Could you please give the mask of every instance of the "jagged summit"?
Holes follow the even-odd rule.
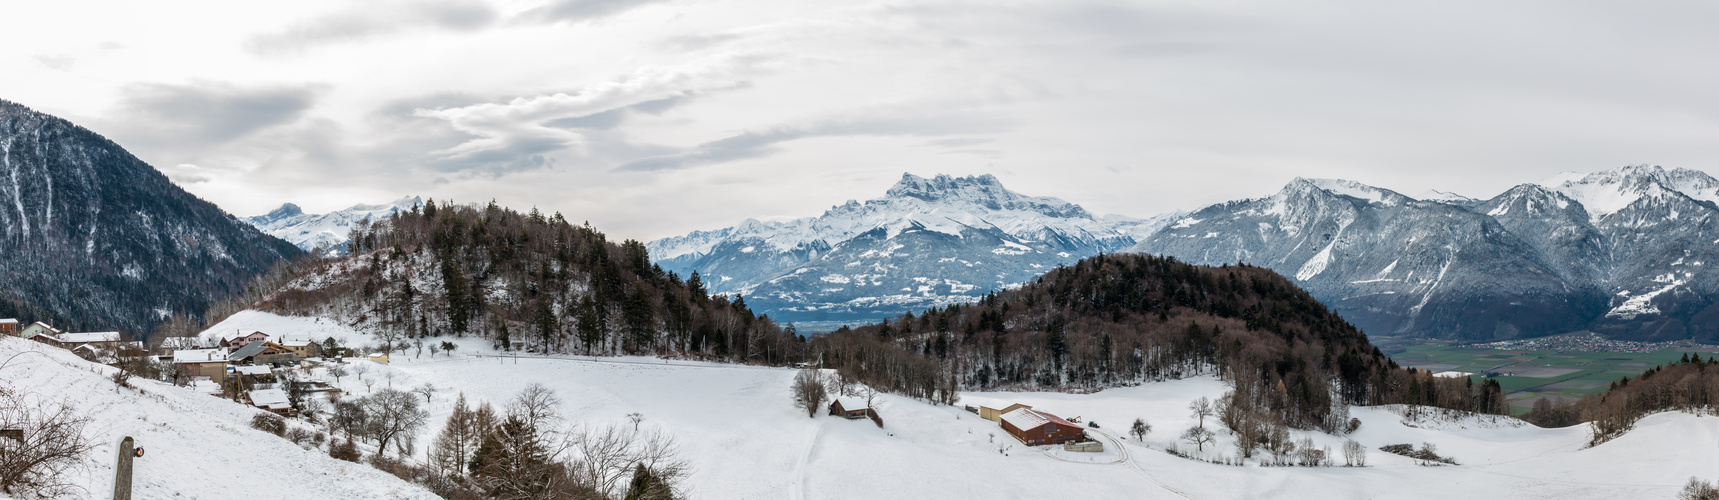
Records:
[[[1666,169],[1657,165],[1640,164],[1586,174],[1568,172],[1556,175],[1538,183],[1580,202],[1596,222],[1602,217],[1618,212],[1643,197],[1659,198],[1675,192],[1695,200],[1719,202],[1719,180],[1701,171],[1682,168]]]
[[[832,207],[819,216],[785,221],[746,220],[736,226],[661,239],[646,244],[652,256],[666,269],[680,273],[701,272],[713,291],[745,294],[750,304],[775,317],[835,309],[852,312],[854,303],[888,315],[945,302],[969,300],[991,289],[1016,284],[1061,264],[1132,245],[1137,235],[1148,234],[1172,219],[1095,218],[1081,206],[1053,197],[1035,197],[1009,191],[995,175],[923,177],[906,172],[882,197],[862,202],[851,200]]]
[[[296,204],[288,203],[264,215],[241,218],[245,222],[270,234],[288,241],[306,251],[311,251],[320,248],[332,255],[343,254],[352,224],[377,217],[385,217],[395,212],[422,205],[421,196],[405,196],[391,202],[382,204],[356,204],[346,209],[325,214],[306,214]]]

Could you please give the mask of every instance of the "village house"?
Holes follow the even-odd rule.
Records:
[[[253,341],[234,351],[229,356],[228,361],[235,364],[247,364],[268,365],[274,363],[296,361],[298,356],[285,347],[273,342],[263,341]]]
[[[321,355],[321,345],[316,342],[308,340],[288,340],[282,339],[278,344],[293,352],[299,358],[313,358]]]
[[[1049,445],[1085,440],[1084,429],[1060,417],[1029,408],[1020,408],[1000,415],[1001,428],[1028,446]]]
[[[41,335],[49,335],[56,345],[59,341],[58,336],[64,332],[51,326],[46,323],[38,321],[31,324],[19,331],[18,336],[27,339],[32,339],[36,336]]]
[[[18,336],[19,332],[19,320],[12,318],[0,318],[0,334],[12,336]]]
[[[286,391],[279,389],[257,389],[244,393],[244,399],[247,404],[284,416],[290,416],[291,410],[291,403]]]
[[[159,354],[169,358],[175,351],[190,349],[203,349],[216,347],[216,344],[204,339],[197,337],[169,337],[161,339],[157,349]]]
[[[389,364],[389,355],[385,353],[372,353],[368,356],[368,360],[379,363],[384,364]]]
[[[70,349],[75,349],[80,346],[89,345],[100,349],[113,350],[120,341],[120,332],[85,332],[83,333],[62,333],[57,336],[63,347]]]
[[[253,342],[264,341],[270,336],[262,332],[253,332],[252,334],[235,336],[230,338],[224,338],[218,346],[225,347],[235,352],[247,345]]]
[[[183,349],[174,352],[173,362],[177,365],[183,367],[187,375],[194,378],[206,378],[218,384],[225,382],[228,353],[225,349]]]

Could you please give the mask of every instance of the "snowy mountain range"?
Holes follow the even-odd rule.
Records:
[[[1057,198],[1027,196],[1005,189],[995,176],[925,178],[906,173],[883,197],[862,203],[851,200],[815,217],[768,222],[749,219],[736,226],[661,239],[646,244],[651,256],[662,268],[685,275],[698,271],[713,292],[743,294],[751,307],[782,321],[836,321],[874,319],[930,306],[969,301],[992,290],[1024,282],[1058,265],[1130,246],[1181,214],[1142,219],[1119,216],[1094,217],[1080,206]]]
[[[1345,180],[1295,179],[1273,196],[1215,204],[1180,218],[1127,251],[1166,254],[1197,264],[1248,263],[1266,266],[1290,277],[1366,332],[1475,340],[1537,336],[1587,328],[1615,337],[1658,340],[1688,338],[1719,339],[1719,273],[1704,265],[1719,258],[1719,180],[1699,171],[1640,165],[1587,174],[1566,173],[1536,184],[1523,184],[1484,201],[1436,191],[1415,199],[1392,191]]]
[[[385,204],[374,205],[358,204],[343,210],[321,214],[306,214],[297,204],[287,203],[264,215],[246,217],[241,220],[271,235],[289,241],[305,251],[316,251],[320,248],[325,255],[335,256],[344,255],[351,225],[359,221],[385,217],[402,210],[408,210],[423,203],[418,196],[407,196]]]

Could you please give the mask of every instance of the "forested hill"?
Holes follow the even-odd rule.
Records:
[[[283,260],[303,253],[287,242],[264,234],[177,186],[164,175],[113,142],[85,128],[0,99],[0,318],[15,317],[25,322],[42,320],[66,330],[120,330],[131,336],[144,334],[168,316],[193,317],[203,313],[213,302],[242,292],[248,281]]]
[[[1237,418],[1268,415],[1292,427],[1334,430],[1347,421],[1344,404],[1413,403],[1496,414],[1505,409],[1497,383],[1432,377],[1428,372],[1402,369],[1369,343],[1366,336],[1292,283],[1268,269],[1243,265],[1216,267],[1194,266],[1164,257],[1137,255],[1100,255],[1052,271],[1018,289],[989,294],[975,304],[938,308],[855,329],[843,329],[815,340],[812,346],[826,364],[875,386],[948,402],[957,390],[1046,389],[1084,391],[1201,374],[1215,374],[1236,383],[1229,405]]]
[[[334,260],[308,256],[272,273],[256,288],[271,291],[256,297],[256,307],[276,313],[333,317],[375,334],[395,347],[424,337],[478,335],[492,339],[498,348],[552,353],[681,355],[742,362],[778,364],[806,359],[805,342],[789,328],[785,330],[766,317],[753,314],[739,297],[709,296],[697,273],[684,278],[652,264],[642,243],[630,240],[616,244],[588,225],[571,225],[560,215],[524,214],[496,206],[438,205],[434,200],[372,223],[357,223],[351,231],[351,254]]]

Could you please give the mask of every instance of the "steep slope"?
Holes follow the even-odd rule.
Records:
[[[144,334],[171,313],[202,314],[211,302],[242,290],[247,280],[279,261],[301,254],[295,246],[260,232],[214,206],[180,189],[156,170],[94,132],[11,102],[0,101],[0,250],[0,317],[15,316],[25,320],[51,320],[68,329],[117,329]]]
[[[1526,242],[1486,215],[1470,211],[1455,203],[1418,201],[1392,191],[1341,180],[1297,179],[1274,196],[1210,206],[1180,220],[1128,251],[1170,255],[1196,264],[1250,263],[1269,267],[1298,283],[1364,331],[1466,339],[1504,338],[1579,328],[1600,306],[1597,291],[1586,298],[1568,293],[1573,287]]]
[[[906,173],[882,198],[833,206],[821,216],[774,222],[746,221],[737,226],[658,240],[646,245],[654,259],[667,270],[687,275],[696,271],[705,277],[712,291],[743,294],[756,308],[780,320],[803,321],[871,319],[931,305],[969,301],[989,290],[1011,286],[1061,264],[1132,245],[1132,234],[1145,234],[1166,222],[1164,217],[1142,220],[1116,216],[1096,218],[1079,206],[1056,198],[1027,196],[1005,189],[995,176],[925,178]]]
[[[1587,207],[1595,229],[1605,238],[1611,264],[1601,284],[1611,296],[1606,313],[1594,321],[1593,330],[1612,336],[1651,340],[1690,338],[1719,339],[1719,271],[1705,264],[1719,261],[1719,181],[1701,172],[1683,169],[1667,170],[1657,166],[1632,166],[1546,184]]]
[[[321,214],[305,214],[298,205],[288,203],[267,214],[241,218],[247,223],[266,233],[290,242],[307,252],[318,251],[329,256],[340,256],[346,253],[349,232],[354,224],[360,221],[381,219],[397,212],[422,206],[422,199],[415,196],[407,196],[386,204],[374,205],[358,204],[343,210]]]
[[[1296,179],[1275,196],[1213,205],[1185,217],[1128,250],[1164,254],[1199,263],[1249,262],[1263,265],[1290,276],[1357,325],[1372,333],[1477,340],[1556,334],[1586,328],[1615,337],[1642,340],[1694,338],[1719,340],[1719,274],[1705,264],[1719,259],[1719,180],[1697,171],[1643,165],[1587,174],[1564,174],[1538,184],[1522,184],[1485,201],[1433,191],[1425,201],[1354,182]]]
[[[366,465],[332,459],[326,452],[304,449],[284,439],[249,427],[251,418],[262,411],[187,388],[133,378],[136,389],[119,389],[103,375],[114,369],[89,363],[66,351],[19,338],[0,336],[0,359],[11,359],[0,374],[0,386],[25,392],[34,401],[63,402],[74,406],[76,414],[92,420],[83,432],[95,447],[68,476],[69,483],[83,487],[58,498],[111,498],[116,443],[127,435],[148,452],[134,461],[133,498],[219,499],[233,497],[236,489],[254,498],[329,498],[436,499],[430,492]]]

